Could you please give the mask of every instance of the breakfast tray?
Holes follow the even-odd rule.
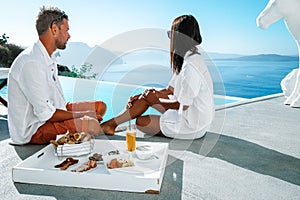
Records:
[[[88,161],[89,157],[95,153],[99,153],[104,155],[108,152],[117,150],[121,152],[126,152],[126,142],[118,140],[101,140],[95,139],[94,148],[90,155],[71,157],[80,161],[75,165],[70,166],[67,170],[61,170],[58,168],[53,167],[61,162],[68,157],[61,158],[56,156],[53,146],[51,144],[24,160],[16,166],[12,168],[12,178],[14,182],[38,184],[74,187],[98,189],[123,191],[149,193],[159,193],[160,191],[168,156],[168,143],[150,142],[137,142],[136,146],[150,145],[155,151],[155,156],[154,156],[147,160],[139,160],[136,156],[134,152],[130,154],[135,163],[135,167],[131,167],[112,169],[108,169],[106,165],[103,161],[99,161],[96,168],[83,172],[72,172],[71,170],[77,167],[84,162]]]

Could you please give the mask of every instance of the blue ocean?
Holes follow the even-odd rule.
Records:
[[[208,57],[207,64],[210,70],[214,83],[215,94],[237,97],[248,98],[253,98],[282,92],[280,85],[281,80],[293,69],[298,68],[299,64],[298,61],[246,61],[224,60],[213,60]],[[110,66],[101,77],[101,80],[131,84],[155,87],[165,87],[168,83],[172,74],[170,68],[168,52],[147,50],[145,51],[132,52],[121,57],[123,63]]]
[[[249,61],[214,61],[215,64],[221,76],[227,96],[231,96],[247,98],[253,98],[282,92],[280,85],[281,80],[293,69],[298,68],[299,64],[298,61],[270,62],[272,61],[259,62]]]
[[[209,62],[213,63],[213,69],[211,72],[214,83],[215,94],[237,97],[248,98],[253,98],[272,94],[281,93],[280,81],[293,69],[298,68],[298,61],[282,61],[278,62],[266,61],[245,61],[223,60],[210,60]],[[119,58],[121,62],[116,60],[116,64],[112,63],[111,65],[101,72],[99,80],[104,81],[152,87],[166,87],[172,75],[169,62],[169,53],[164,51],[143,50],[126,54]],[[3,88],[0,92],[1,96],[7,99],[7,89]]]

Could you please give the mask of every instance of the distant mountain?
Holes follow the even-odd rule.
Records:
[[[79,68],[83,65],[87,63],[92,64],[94,68],[104,67],[110,62],[114,60],[117,56],[116,54],[108,50],[96,45],[97,46],[91,47],[84,43],[80,42],[69,42],[66,49],[64,50],[57,50],[54,54],[55,58],[56,56],[57,63],[61,65],[66,66],[70,69],[74,66],[75,68]],[[117,63],[122,63],[122,59],[119,59]],[[91,74],[94,70],[95,72],[95,69],[91,71]]]
[[[79,67],[84,64],[84,62],[87,57],[94,47],[91,47],[84,43],[80,42],[69,42],[65,50],[57,50],[54,54],[55,58],[56,57],[58,64],[66,66],[67,66],[70,70],[72,66]]]
[[[219,59],[232,59],[242,57],[245,55],[237,54],[229,54],[221,53],[211,52],[207,52],[207,53],[211,60],[212,58],[212,60]]]
[[[102,74],[112,63],[117,64],[122,64],[123,62],[124,61],[120,58],[118,58],[118,55],[106,49],[99,46],[95,46],[88,55],[85,60],[85,64],[90,64],[93,66],[92,67],[91,71],[87,73],[88,75],[93,74],[97,74],[97,78],[100,76],[102,76]]]
[[[104,48],[97,46],[91,47],[84,43],[80,42],[68,42],[66,50],[57,50],[54,54],[59,65],[67,66],[70,70],[72,66],[79,68],[86,63],[90,64],[94,67],[89,73],[96,73],[100,74],[112,61],[115,64],[120,64],[125,62],[121,59],[117,59],[120,52],[112,52]],[[209,60],[218,61],[218,60],[225,61],[251,61],[253,62],[258,61],[270,62],[272,61],[277,62],[294,61],[298,61],[298,56],[292,56],[272,54],[249,55],[233,54],[228,54],[213,52],[206,52],[202,54],[205,60]],[[132,58],[142,62],[144,58],[140,56],[136,58]],[[156,58],[160,58],[159,56]]]
[[[280,62],[293,61],[297,61],[299,60],[298,56],[290,56],[274,54],[258,54],[260,55],[255,55],[245,56],[230,58],[217,58],[214,60],[224,60],[241,61],[258,61],[275,62]]]

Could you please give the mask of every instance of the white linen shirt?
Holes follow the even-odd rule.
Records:
[[[179,74],[174,73],[169,85],[170,86],[174,87],[173,98],[179,102],[180,106],[179,110],[170,109],[163,113],[160,119],[160,126],[163,133],[165,135],[172,138],[183,139],[195,139],[203,136],[209,128],[214,116],[215,110],[213,96],[213,85],[211,77],[206,65],[200,54],[189,51],[186,54],[184,58],[184,62],[181,70]],[[187,110],[183,110],[183,106],[188,106]]]
[[[51,118],[57,108],[60,109],[66,110],[66,104],[58,77],[57,66],[55,59],[50,57],[40,40],[38,40],[35,44],[22,52],[14,61],[10,70],[8,78],[8,125],[11,138],[13,143],[20,144],[24,144],[30,142],[31,138],[38,128]]]

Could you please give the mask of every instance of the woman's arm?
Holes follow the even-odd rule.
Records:
[[[168,95],[173,95],[173,87],[169,86],[170,87],[159,90],[151,89],[146,89],[143,93],[132,96],[129,99],[126,107],[129,108],[131,107],[134,102],[135,101],[140,98],[142,98],[143,95],[149,92],[155,92],[155,93],[158,99],[159,98],[169,99]]]
[[[152,107],[162,113],[169,109],[179,109],[180,103],[177,101],[172,101],[168,99],[167,95],[168,94],[172,94],[167,91],[166,92],[168,93],[160,93],[160,91],[152,90],[148,90],[147,92],[142,95],[142,98]],[[162,101],[162,99],[166,99],[166,101]],[[167,98],[163,98],[161,97],[166,96]],[[164,95],[161,95],[162,94]]]
[[[157,91],[160,96],[158,97],[161,98],[167,98],[168,100],[168,95],[173,95],[174,88],[170,86],[167,86],[169,87],[158,91]]]

